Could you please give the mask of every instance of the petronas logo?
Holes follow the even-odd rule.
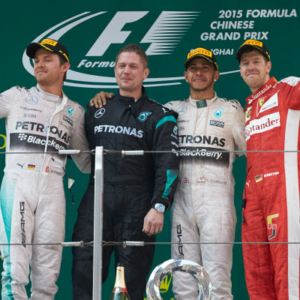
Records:
[[[168,292],[170,284],[172,280],[172,274],[169,274],[171,275],[165,277],[162,282],[160,288],[160,293],[164,293]]]
[[[214,114],[214,115],[216,118],[220,118],[222,115],[222,113],[224,109],[218,109]]]
[[[173,132],[176,136],[178,132],[178,127],[176,125],[173,130]]]
[[[140,114],[138,118],[141,122],[147,121],[145,120],[149,117],[148,116],[152,114],[151,112],[144,112],[140,113]]]

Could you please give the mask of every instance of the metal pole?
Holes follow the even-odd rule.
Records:
[[[103,229],[103,147],[96,147],[95,160],[95,170],[94,193],[94,234],[93,257],[93,300],[101,300],[102,296],[101,294],[102,290],[102,251]]]

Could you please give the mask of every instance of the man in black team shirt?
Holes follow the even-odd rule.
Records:
[[[143,150],[170,151],[170,153],[122,157],[116,154],[109,154],[104,157],[104,208],[103,241],[136,241],[155,242],[155,235],[163,230],[164,211],[171,207],[176,188],[179,163],[178,157],[175,153],[178,149],[176,113],[148,98],[142,84],[149,74],[148,59],[144,51],[138,45],[130,44],[120,50],[116,59],[115,75],[119,88],[119,92],[104,108],[88,107],[86,115],[86,130],[91,149],[102,145],[105,149],[118,150]],[[115,251],[116,263],[123,262],[126,271],[125,279],[129,294],[132,300],[142,300],[146,284],[146,279],[152,263],[154,252],[154,245],[142,247],[134,247],[110,246],[103,247],[103,282],[107,278],[111,253]],[[86,300],[92,298],[92,279],[93,248],[73,249],[73,289],[74,299]],[[93,240],[94,173],[92,174],[89,186],[78,210],[78,219],[74,228],[73,240],[80,240],[89,241]]]

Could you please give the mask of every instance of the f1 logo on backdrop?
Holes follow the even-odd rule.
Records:
[[[99,76],[98,74],[114,67],[114,62],[117,51],[110,51],[111,47],[117,44],[119,50],[128,43],[129,37],[132,41],[132,36],[136,38],[140,34],[135,34],[140,28],[149,11],[118,11],[114,15],[100,34],[93,43],[80,43],[87,34],[85,22],[92,22],[94,18],[104,18],[108,12],[103,11],[93,14],[90,12],[85,12],[68,19],[54,26],[43,33],[33,40],[33,42],[39,42],[46,37],[58,40],[64,35],[70,34],[74,34],[77,29],[76,39],[78,47],[86,46],[86,51],[78,61],[71,59],[72,69],[68,70],[67,79],[65,85],[69,86],[89,88],[117,88],[116,81],[114,76]],[[135,43],[146,49],[146,53],[149,58],[172,54],[175,49],[194,22],[199,15],[199,12],[179,11],[162,11],[158,17],[152,21],[141,39]],[[169,77],[147,78],[143,84],[148,87],[174,85],[180,84],[184,77]],[[28,58],[24,50],[23,59],[23,64],[25,68],[30,74],[34,75],[32,59]],[[71,57],[80,50],[68,47]],[[91,28],[96,33],[98,27],[92,26]],[[85,29],[80,30],[74,27],[80,26]]]

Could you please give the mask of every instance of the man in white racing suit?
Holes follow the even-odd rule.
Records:
[[[25,288],[28,282],[29,264],[31,268],[32,295],[30,299],[37,300],[53,300],[58,288],[55,284],[59,274],[62,252],[62,245],[49,245],[29,246],[28,243],[60,243],[64,241],[65,225],[65,199],[63,183],[63,177],[65,172],[66,156],[58,155],[58,150],[69,149],[89,150],[84,128],[84,110],[79,104],[68,99],[62,91],[62,87],[66,72],[70,66],[67,49],[59,42],[51,39],[46,39],[39,43],[32,43],[27,47],[27,56],[34,58],[34,72],[38,85],[28,90],[24,88],[14,87],[6,91],[0,95],[0,118],[6,118],[7,152],[17,152],[6,156],[5,176],[2,183],[0,199],[0,244],[22,244],[17,246],[11,245],[1,245],[1,250],[4,270],[2,274],[2,300],[22,299],[28,299]],[[90,172],[90,153],[82,153],[72,156],[77,166],[84,172]]]
[[[206,243],[223,242],[233,242],[235,236],[236,216],[234,202],[234,179],[232,173],[232,164],[235,158],[236,154],[221,151],[228,150],[245,150],[244,115],[243,109],[238,101],[219,98],[214,91],[214,84],[219,78],[218,66],[214,55],[210,50],[203,48],[197,48],[189,53],[185,64],[186,70],[184,74],[186,80],[190,86],[190,98],[183,101],[171,101],[165,106],[178,112],[178,129],[180,153],[179,183],[175,196],[172,224],[172,243],[172,258],[178,258],[192,260],[202,265],[208,273],[212,283],[212,300],[227,299],[233,299],[231,290],[232,244],[184,244],[188,242],[202,242]],[[198,286],[189,274],[176,271],[173,275],[173,290],[176,300],[196,299],[198,295]]]

